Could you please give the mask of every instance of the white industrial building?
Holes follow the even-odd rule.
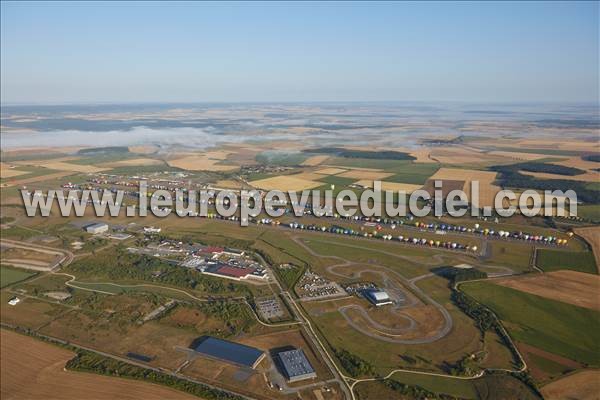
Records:
[[[95,223],[85,226],[86,233],[87,232],[92,234],[96,234],[103,233],[108,231],[109,227],[106,223]]]
[[[393,303],[391,299],[388,294],[384,291],[376,289],[370,289],[365,291],[365,295],[368,300],[376,306],[381,306]]]
[[[8,301],[8,304],[12,306],[14,306],[18,304],[21,300],[17,297],[14,297]]]

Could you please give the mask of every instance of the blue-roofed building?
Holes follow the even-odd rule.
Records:
[[[192,348],[197,352],[205,356],[245,367],[255,368],[265,356],[265,353],[261,350],[248,346],[213,337],[207,336],[201,338],[193,343]]]

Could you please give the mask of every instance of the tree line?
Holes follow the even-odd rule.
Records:
[[[241,400],[242,397],[214,388],[198,383],[179,378],[163,373],[133,365],[106,357],[84,350],[78,350],[76,356],[67,362],[66,368],[70,370],[96,373],[98,374],[138,380],[146,381],[170,387],[199,397],[208,400]]]

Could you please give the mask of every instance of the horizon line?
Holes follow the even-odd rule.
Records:
[[[81,101],[59,102],[38,102],[32,101],[22,102],[0,101],[1,107],[32,106],[86,106],[109,105],[207,105],[212,104],[216,105],[223,104],[365,104],[420,103],[476,104],[495,105],[543,104],[554,105],[600,105],[600,99],[594,100],[482,100],[421,100],[400,99],[396,100],[280,100],[247,100],[229,101],[225,100],[213,101],[208,100],[194,101],[119,101],[115,100],[105,101]]]

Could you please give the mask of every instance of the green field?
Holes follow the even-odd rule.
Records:
[[[545,373],[552,376],[557,376],[562,375],[570,371],[569,367],[546,358],[539,356],[535,354],[529,354],[528,356],[530,360],[534,363],[536,367],[543,371]]]
[[[3,288],[12,284],[26,279],[37,274],[34,272],[21,269],[11,268],[12,267],[2,265],[0,268],[0,288]]]
[[[290,166],[299,165],[309,157],[307,154],[298,152],[291,152],[280,150],[268,150],[260,153],[255,157],[256,161],[262,164],[267,165],[273,165]]]
[[[382,180],[387,181],[415,184],[422,184],[439,169],[439,164],[435,163],[415,163],[411,161],[401,160],[368,159],[358,158],[345,158],[338,157],[328,160],[328,164],[344,167],[352,167],[380,169],[395,174]]]
[[[597,356],[600,350],[600,344],[597,339],[597,333],[600,329],[600,312],[537,296],[487,282],[481,281],[462,284],[461,289],[466,293],[493,310],[503,322],[513,338],[517,340],[559,355],[594,366],[600,365],[600,361]]]
[[[323,178],[320,178],[319,181],[324,182],[330,185],[332,184],[338,186],[347,186],[351,184],[356,181],[358,179],[340,177],[333,175],[324,175]],[[329,189],[329,186],[326,186],[325,189]]]
[[[318,254],[335,256],[356,262],[364,262],[366,265],[376,263],[389,267],[407,277],[413,277],[421,275],[428,272],[428,269],[417,263],[419,256],[424,256],[421,249],[395,244],[386,247],[382,241],[378,242],[374,240],[362,240],[350,241],[335,237],[315,236],[313,237],[306,237],[303,242],[310,248]],[[412,257],[418,257],[413,261],[407,261]],[[335,260],[331,263],[341,263]],[[386,253],[394,253],[396,256]],[[353,245],[359,248],[352,247]]]
[[[522,382],[517,379],[510,376],[497,374],[499,375],[493,375],[485,376],[473,382],[479,399],[492,400],[514,399],[527,400],[539,399],[540,397]]]
[[[467,399],[477,399],[477,393],[473,384],[471,381],[452,378],[448,378],[409,373],[407,372],[396,372],[392,378],[393,380],[404,384],[418,386],[435,393],[441,393],[455,396]]]
[[[577,156],[582,154],[585,152],[572,150],[548,149],[533,148],[511,147],[495,147],[488,150],[500,151],[504,151],[520,153],[531,153],[542,154],[552,156]]]
[[[533,251],[533,246],[528,243],[523,243],[515,241],[510,242],[498,241],[488,241],[488,256],[487,263],[511,267],[516,271],[521,272],[530,270],[530,262]]]
[[[393,176],[385,179],[387,181],[391,181],[412,184],[423,184],[439,169],[439,165],[435,163],[410,163],[410,164],[402,167],[394,171],[397,173]]]
[[[546,272],[566,269],[589,273],[593,274],[597,274],[597,270],[595,260],[592,252],[576,252],[552,249],[538,249],[536,263],[539,268]]]
[[[600,191],[600,182],[593,182],[588,184],[587,183],[586,187],[591,190],[593,190]]]
[[[41,233],[31,229],[29,229],[15,225],[11,225],[10,228],[2,230],[2,237],[8,239],[24,240],[32,237],[40,235]]]
[[[0,179],[1,182],[8,182],[16,180],[33,178],[35,177],[47,175],[56,173],[60,172],[60,171],[42,167],[20,165],[14,170],[19,171],[27,172],[28,173],[11,178]]]
[[[532,400],[540,398],[532,390],[519,380],[511,376],[502,374],[492,375],[487,375],[477,379],[469,380],[420,375],[402,372],[397,372],[390,380],[370,382],[364,382],[356,385],[355,390],[359,399],[368,398],[377,398],[414,399],[437,398],[422,392],[423,390],[439,395],[454,396],[451,398],[487,400],[500,400],[511,399]],[[397,384],[406,385],[406,390],[393,390]]]
[[[578,216],[595,222],[600,221],[600,205],[580,205],[582,206],[578,206],[577,212]]]

